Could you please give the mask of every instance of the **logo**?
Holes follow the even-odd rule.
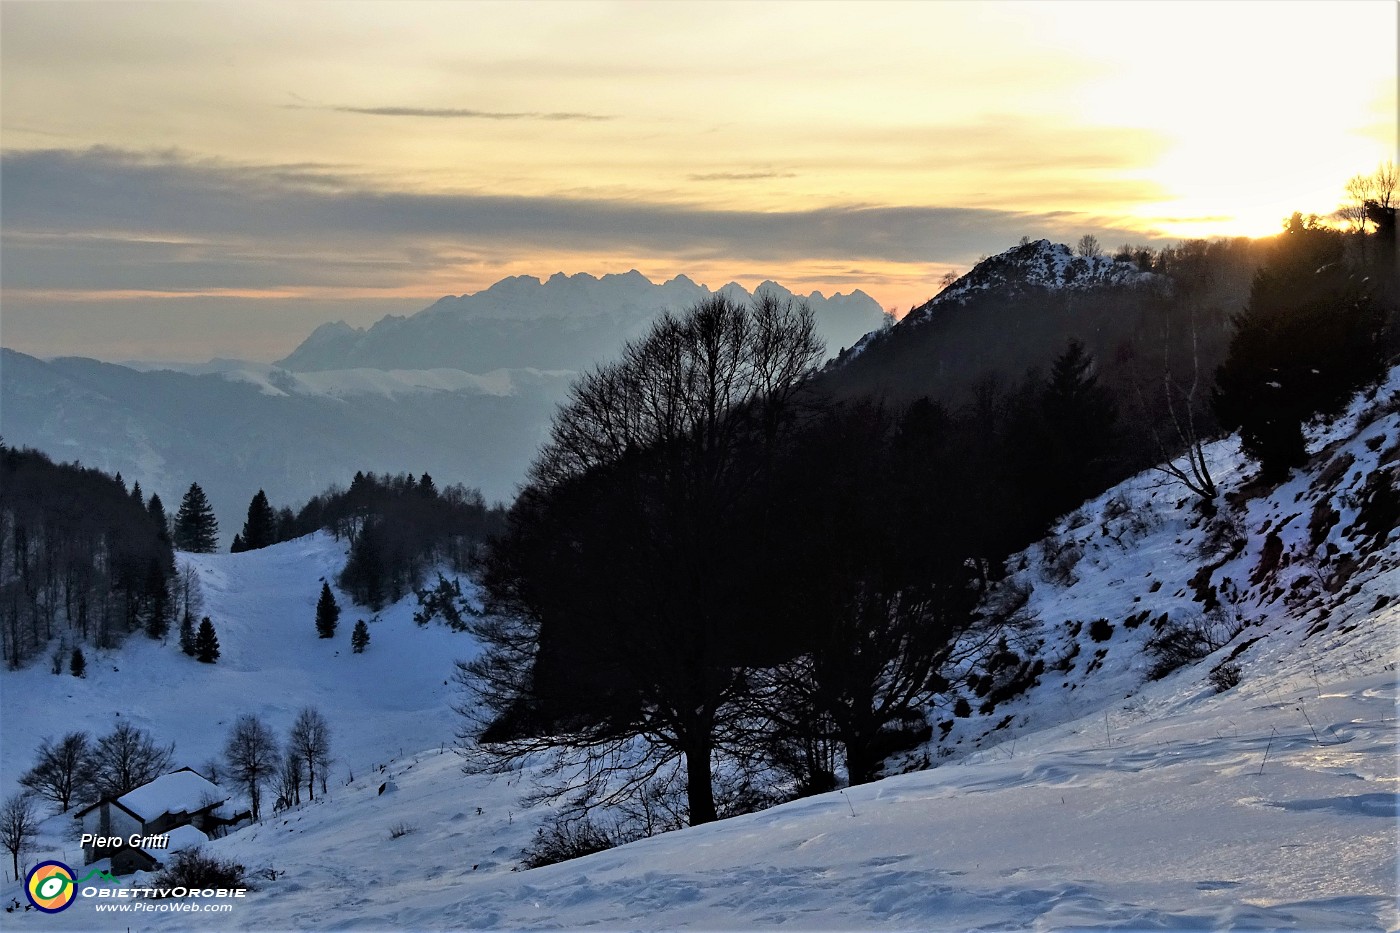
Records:
[[[95,878],[102,882],[119,886],[120,882],[108,872],[94,869],[81,879],[76,879],[73,870],[61,861],[45,861],[32,868],[26,878],[25,894],[34,908],[47,913],[57,913],[69,907],[76,898],[79,885]]]
[[[48,913],[57,913],[67,908],[75,900],[77,892],[74,872],[70,867],[60,861],[45,861],[32,868],[26,879],[26,895],[31,904],[40,911]]]

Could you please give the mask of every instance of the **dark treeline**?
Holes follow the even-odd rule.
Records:
[[[1298,219],[1267,244],[1222,241],[1124,257],[1171,276],[1171,287],[1018,296],[1011,325],[1028,329],[1009,341],[1041,352],[1016,380],[965,367],[958,392],[921,393],[916,357],[952,331],[947,321],[896,328],[856,360],[908,361],[900,391],[844,378],[841,366],[813,378],[820,355],[806,310],[763,300],[745,308],[718,297],[668,318],[576,384],[485,562],[488,612],[471,623],[486,650],[457,672],[464,690],[462,748],[471,768],[504,768],[545,751],[555,756],[553,795],[565,797],[577,817],[602,804],[647,827],[703,822],[759,804],[748,776],[778,772],[798,794],[835,787],[838,767],[852,783],[877,778],[887,757],[932,735],[926,712],[936,704],[967,716],[975,699],[984,714],[1043,671],[1011,650],[1024,599],[1006,591],[998,606],[981,601],[1008,556],[1038,539],[1053,520],[1142,468],[1168,460],[1183,491],[1210,513],[1216,493],[1200,449],[1224,422],[1246,426],[1246,451],[1274,478],[1267,451],[1248,443],[1250,423],[1289,420],[1288,434],[1376,376],[1385,354],[1385,320],[1394,317],[1394,267],[1374,262],[1386,254],[1384,232],[1344,234]],[[1006,317],[973,322],[974,342],[999,340]],[[938,312],[995,317],[997,297],[985,307]],[[1327,317],[1326,340],[1306,338],[1320,316]],[[1290,401],[1282,410],[1270,394],[1277,383]]]
[[[504,527],[505,508],[488,506],[479,492],[461,485],[451,485],[439,490],[430,476],[357,473],[348,490],[331,490],[310,500],[298,514],[292,528],[297,535],[325,528],[351,540],[349,559],[337,582],[355,601],[376,611],[414,590],[431,567],[445,565],[458,572],[465,571],[483,543]]]
[[[96,470],[69,464],[56,464],[40,452],[0,445],[0,645],[5,663],[14,669],[55,644],[55,673],[69,664],[81,671],[80,642],[111,648],[129,633],[143,628],[154,638],[164,638],[174,615],[174,559],[163,506],[157,495],[144,502],[138,485],[129,493],[122,481]],[[67,652],[78,652],[76,664]]]
[[[324,529],[351,542],[349,559],[337,582],[355,601],[376,611],[414,590],[430,568],[445,565],[458,573],[466,570],[484,542],[504,528],[505,507],[487,505],[479,491],[456,483],[439,490],[430,475],[356,473],[348,489],[334,486],[307,502],[296,514],[286,507],[275,511],[262,489],[251,500],[242,530],[235,538],[231,550],[237,552],[257,549]]]

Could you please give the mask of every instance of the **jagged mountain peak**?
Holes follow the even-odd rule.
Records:
[[[601,275],[555,272],[546,279],[525,275],[508,277],[477,293],[443,297],[421,312],[407,317],[386,317],[365,330],[340,325],[324,325],[276,365],[297,372],[369,368],[415,370],[445,368],[482,372],[500,368],[582,369],[614,355],[624,342],[640,334],[663,310],[679,311],[715,293],[746,303],[752,294],[735,281],[715,290],[681,275],[658,285],[635,268],[626,272]],[[822,336],[832,348],[849,345],[881,322],[881,306],[864,294],[834,295],[829,300],[814,292],[809,298]],[[791,289],[767,280],[755,289],[785,299],[793,296]]]

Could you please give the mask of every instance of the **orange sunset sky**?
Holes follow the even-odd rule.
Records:
[[[1188,236],[1272,234],[1290,211],[1331,212],[1347,179],[1396,154],[1397,5],[1391,2],[1107,3],[839,3],[13,2],[0,2],[0,342],[36,355],[83,354],[109,359],[279,358],[324,320],[363,324],[518,274],[642,272],[657,282],[683,273],[710,286],[772,278],[799,292],[863,290],[898,313],[934,294],[939,277],[1029,236],[1163,245]]]

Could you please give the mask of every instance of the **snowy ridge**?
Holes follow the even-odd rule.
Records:
[[[1158,276],[1138,269],[1134,264],[1102,256],[1076,256],[1068,246],[1043,239],[1018,246],[979,262],[972,270],[955,281],[928,302],[912,311],[907,317],[916,321],[933,312],[936,307],[954,302],[964,303],[976,293],[996,290],[1061,289],[1077,290],[1103,287],[1141,285],[1158,281]]]
[[[1255,489],[1231,439],[1209,449],[1223,501],[1214,520],[1199,513],[1186,492],[1143,474],[1065,517],[1050,538],[1017,557],[995,600],[1030,582],[1022,630],[987,696],[1024,664],[1045,661],[1038,683],[965,718],[935,711],[953,722],[944,744],[955,751],[930,768],[529,871],[517,871],[521,851],[552,814],[547,806],[522,811],[514,779],[463,776],[451,748],[449,662],[474,650],[470,638],[434,625],[419,630],[402,603],[383,612],[366,655],[349,656],[345,640],[357,610],[347,605],[336,640],[318,641],[310,624],[318,581],[343,562],[343,546],[323,535],[246,554],[194,556],[227,656],[210,669],[138,636],[118,661],[96,657],[84,682],[34,669],[1,675],[7,786],[41,736],[77,726],[105,730],[113,707],[178,746],[177,766],[213,753],[237,713],[262,712],[280,732],[306,703],[327,711],[337,758],[329,794],[209,844],[214,854],[277,873],[229,914],[200,916],[200,929],[761,929],[1396,929],[1397,795],[1396,666],[1400,661],[1400,536],[1374,494],[1400,483],[1400,369],[1384,387],[1311,436],[1312,463],[1277,490]],[[1209,591],[1246,627],[1216,654],[1150,682],[1142,649],[1159,617],[1192,619]],[[59,915],[7,917],[7,929],[126,930],[131,922],[82,900]],[[34,859],[73,854],[55,816]],[[1218,694],[1206,678],[1227,659],[1241,668],[1239,684]],[[177,930],[191,925],[183,914],[143,913],[140,929]],[[1089,633],[1099,617],[1114,629],[1099,642]],[[1065,671],[1052,665],[1079,647]],[[24,896],[10,883],[0,897]]]

